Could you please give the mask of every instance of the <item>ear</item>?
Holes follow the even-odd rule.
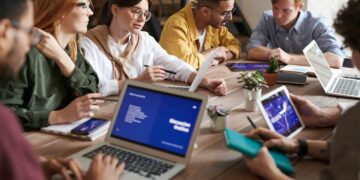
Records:
[[[113,14],[116,14],[118,10],[117,5],[113,4],[111,5],[111,9],[110,9],[113,16],[115,15]]]
[[[2,19],[4,20],[0,20],[0,51],[7,51],[6,46],[7,48],[10,42],[13,38],[13,33],[14,33],[12,29],[11,22],[7,19]]]
[[[210,15],[210,13],[211,13],[209,8],[205,7],[201,7],[200,10],[202,14],[206,17]]]
[[[299,10],[302,10],[305,6],[305,4],[303,2],[298,5]]]

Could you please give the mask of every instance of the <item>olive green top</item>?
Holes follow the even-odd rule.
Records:
[[[90,93],[97,92],[98,77],[95,72],[87,62],[79,50],[75,64],[76,66],[74,71],[70,77],[65,77],[58,66],[54,61],[47,58],[36,48],[32,48],[28,54],[26,61],[19,73],[17,78],[11,81],[0,81],[0,100],[12,109],[18,116],[25,131],[26,130],[36,130],[49,125],[48,119],[51,111],[62,109],[77,97]]]

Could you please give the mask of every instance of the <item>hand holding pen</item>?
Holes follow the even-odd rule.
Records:
[[[141,75],[137,78],[135,79],[142,81],[149,82],[160,81],[165,79],[166,78],[165,73],[166,75],[165,69],[164,71],[163,66],[157,65],[150,67],[147,65],[143,65],[146,67],[147,67]]]
[[[255,139],[259,138],[264,141],[263,145],[269,148],[274,147],[276,147],[287,153],[297,153],[298,151],[298,144],[297,140],[293,139],[288,139],[285,137],[269,129],[263,128],[257,128],[255,124],[251,119],[251,118],[247,116],[247,118],[251,125],[254,129],[247,133],[245,134],[248,136]]]

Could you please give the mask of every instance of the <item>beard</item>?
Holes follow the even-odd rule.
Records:
[[[15,36],[14,38],[14,42],[12,47],[8,53],[6,54],[4,58],[5,62],[3,65],[0,65],[0,79],[3,80],[11,80],[15,79],[18,72],[23,65],[23,64],[25,60],[25,55],[22,53],[21,52],[19,47],[16,47],[17,44],[18,46],[18,40]]]

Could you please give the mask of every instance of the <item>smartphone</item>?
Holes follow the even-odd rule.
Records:
[[[88,135],[92,133],[93,132],[106,124],[107,120],[92,118],[83,123],[71,130],[71,133],[75,134],[84,135]]]
[[[225,65],[231,69],[229,70],[237,72],[238,71],[265,71],[268,67],[269,66],[268,63],[229,63]]]

